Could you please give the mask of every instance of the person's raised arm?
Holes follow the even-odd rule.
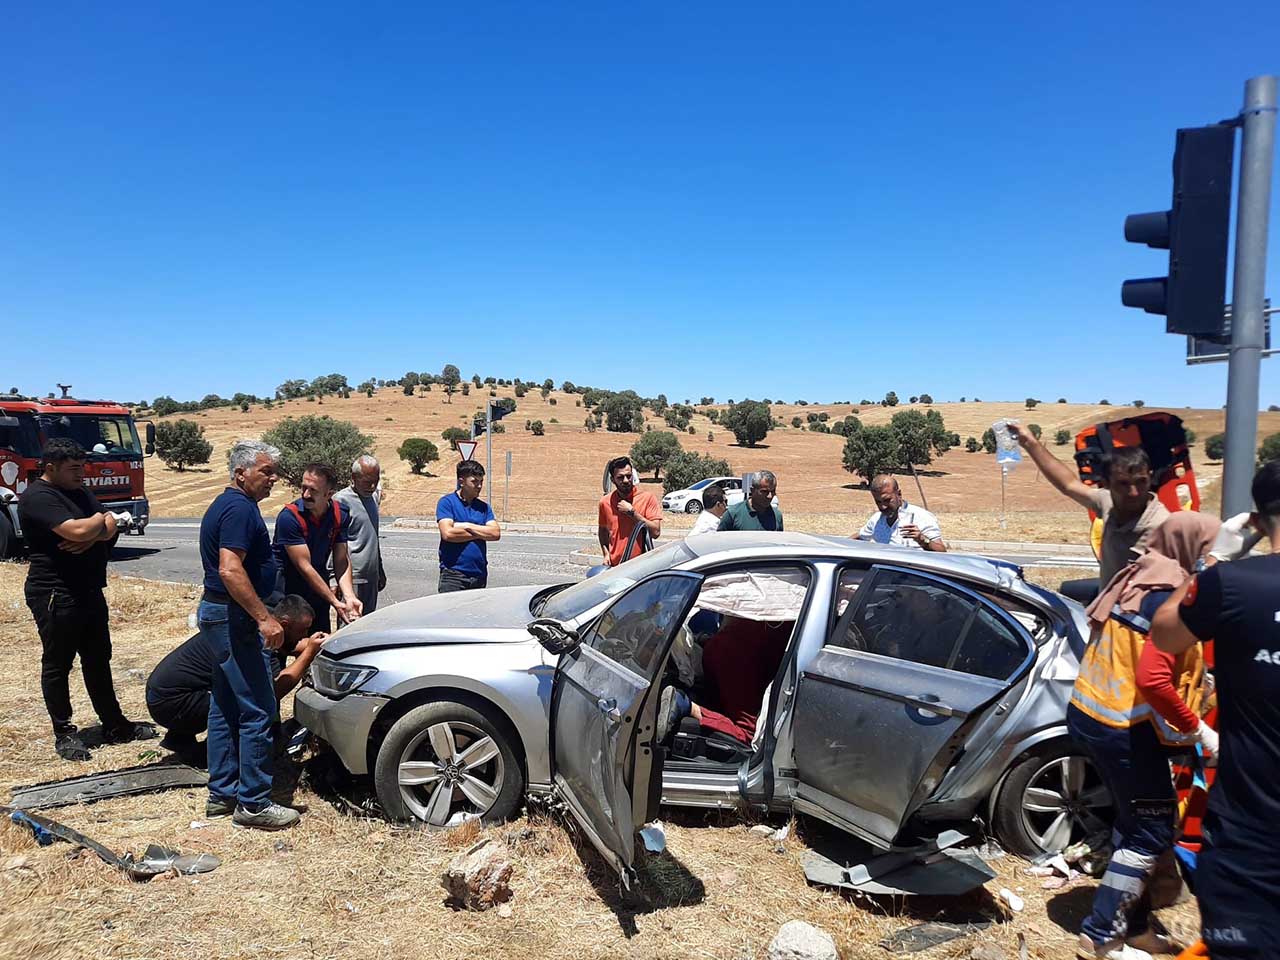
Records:
[[[1087,509],[1093,509],[1095,505],[1095,491],[1083,483],[1072,469],[1055,457],[1029,430],[1017,424],[1009,423],[1008,429],[1026,451],[1031,459],[1046,478],[1058,491]]]
[[[278,649],[283,640],[283,627],[270,613],[257,594],[243,565],[245,550],[219,547],[219,576],[227,593],[245,612],[257,622],[265,645],[269,649]]]

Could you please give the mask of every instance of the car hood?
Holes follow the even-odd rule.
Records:
[[[338,630],[323,646],[325,654],[339,658],[358,651],[374,648],[449,643],[494,643],[531,641],[525,625],[535,618],[529,609],[534,596],[546,589],[545,585],[520,586],[466,591],[424,597],[391,605]]]

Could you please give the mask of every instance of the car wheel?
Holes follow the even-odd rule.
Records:
[[[1058,852],[1075,842],[1109,832],[1114,813],[1112,798],[1092,761],[1066,742],[1021,759],[1006,777],[995,804],[993,825],[996,838],[1010,852],[1029,858],[1048,852]]]
[[[12,528],[2,506],[0,506],[0,561],[6,560],[10,558],[14,540]]]
[[[687,514],[697,515],[703,510],[703,503],[699,497],[692,497],[686,504],[684,509]]]
[[[496,823],[516,813],[524,792],[524,775],[514,744],[515,736],[507,727],[471,706],[449,701],[424,704],[409,711],[392,726],[378,751],[374,774],[375,788],[383,810],[390,819],[400,821],[417,819],[436,826],[454,826],[473,818]]]

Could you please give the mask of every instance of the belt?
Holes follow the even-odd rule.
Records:
[[[228,604],[232,602],[230,595],[224,592],[211,589],[206,587],[203,591],[201,602],[206,602],[218,604]]]

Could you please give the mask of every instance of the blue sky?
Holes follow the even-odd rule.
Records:
[[[456,364],[468,375],[565,380],[666,395],[838,400],[927,391],[937,399],[1042,397],[1216,406],[1225,400],[1226,365],[1187,369],[1182,340],[1163,334],[1164,319],[1120,307],[1121,280],[1165,273],[1165,255],[1122,241],[1125,214],[1168,207],[1174,130],[1235,115],[1247,76],[1280,71],[1280,4],[1252,0],[1227,6],[1195,3],[910,5],[862,4],[210,4],[9,4],[0,23],[0,321],[7,332],[1,387],[41,393],[67,381],[81,394],[129,399],[270,391],[284,379],[341,371],[355,381]],[[1269,292],[1280,300],[1280,189],[1273,205]],[[1262,405],[1280,401],[1275,359],[1264,363]]]

